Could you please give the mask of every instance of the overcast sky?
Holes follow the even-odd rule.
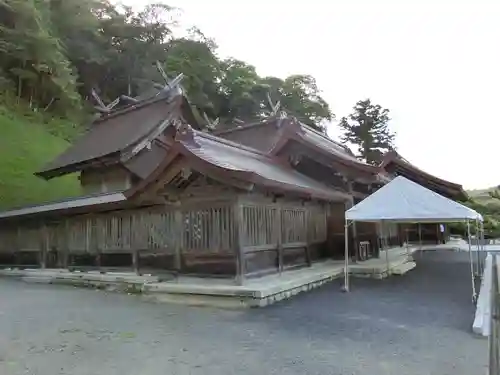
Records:
[[[400,154],[420,168],[445,179],[462,184],[467,188],[481,188],[500,184],[500,122],[497,114],[500,100],[500,0],[495,0],[364,0],[310,0],[306,1],[280,0],[166,0],[165,3],[183,9],[181,21],[186,25],[195,25],[219,44],[219,55],[238,58],[256,66],[258,74],[282,77],[298,73],[311,74],[316,78],[325,98],[338,118],[348,114],[356,101],[367,98],[391,110],[391,128],[398,133],[396,145]],[[328,129],[329,135],[336,139],[338,132],[334,123]],[[147,4],[146,0],[127,0],[130,5]]]

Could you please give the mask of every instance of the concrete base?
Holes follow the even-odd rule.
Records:
[[[313,289],[344,275],[343,262],[324,261],[307,268],[284,272],[280,275],[272,275],[254,279],[246,279],[243,285],[236,285],[235,280],[202,278],[181,276],[167,281],[161,281],[157,276],[140,276],[130,273],[73,272],[59,269],[27,269],[23,270],[13,269],[0,270],[0,276],[18,278],[26,282],[53,284],[59,284],[123,292],[143,295],[147,300],[195,305],[204,305],[228,308],[251,307],[260,307],[289,298],[301,292]]]
[[[63,269],[1,269],[0,276],[18,278],[25,282],[32,283],[54,284],[69,285],[79,287],[84,287],[114,291],[118,291],[132,293],[141,293],[142,285],[153,282],[158,282],[160,278],[150,275],[146,275],[140,276],[133,273],[125,272],[101,273],[97,271],[81,272],[77,271],[73,272]]]
[[[8,269],[0,270],[0,276],[18,278],[26,282],[36,283],[59,284],[138,294],[149,300],[162,302],[179,303],[193,305],[206,305],[226,308],[261,307],[289,298],[299,293],[313,289],[344,275],[344,261],[327,261],[315,263],[310,267],[287,271],[280,274],[245,280],[243,285],[237,285],[234,279],[222,279],[179,276],[167,280],[161,279],[157,276],[147,275],[140,276],[130,272],[111,272],[103,273],[96,271],[83,272],[58,269]],[[415,263],[411,262],[406,249],[397,248],[388,250],[389,260],[389,269],[385,260],[385,252],[378,258],[349,265],[350,276],[363,277],[384,278],[391,274],[403,274],[415,267]]]
[[[155,300],[200,305],[212,305],[214,302],[225,307],[262,307],[291,297],[299,293],[316,288],[343,275],[344,271],[343,262],[325,261],[311,265],[311,267],[285,272],[280,275],[274,275],[253,279],[245,280],[244,285],[235,285],[234,281],[181,277],[171,282],[151,283],[144,285],[144,293]]]
[[[394,267],[391,271],[392,274],[395,275],[403,275],[416,267],[416,263],[412,261],[410,261],[408,262],[403,264],[399,266]]]
[[[350,274],[355,277],[362,277],[380,279],[387,277],[390,275],[402,275],[416,267],[416,263],[413,260],[413,254],[416,250],[416,248],[393,248],[379,252],[381,257],[370,259],[365,261],[352,264],[349,266]]]

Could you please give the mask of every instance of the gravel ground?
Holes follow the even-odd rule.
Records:
[[[16,281],[0,280],[0,374],[81,375],[154,375],[201,374],[208,375],[235,374],[404,375],[468,375],[485,373],[487,357],[487,341],[470,334],[474,310],[470,300],[470,281],[466,254],[450,253],[441,254],[425,253],[421,259],[417,255],[418,267],[407,275],[386,280],[354,280],[351,293],[342,295],[338,281],[319,289],[264,309],[232,311],[145,302],[138,297],[58,286],[27,284]]]

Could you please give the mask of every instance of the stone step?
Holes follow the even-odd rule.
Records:
[[[416,267],[416,263],[412,261],[410,261],[405,263],[404,263],[395,267],[391,269],[391,273],[394,275],[402,275],[415,268]]]
[[[23,281],[27,283],[48,284],[52,283],[53,279],[52,277],[42,276],[24,276],[26,277],[22,277],[22,281]]]

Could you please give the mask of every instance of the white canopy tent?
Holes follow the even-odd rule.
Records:
[[[468,234],[473,296],[474,302],[477,297],[475,289],[470,230],[470,221],[476,222],[483,237],[483,218],[479,213],[461,204],[444,197],[428,189],[401,176],[399,176],[359,203],[345,212],[345,290],[349,290],[348,226],[355,221],[365,222],[392,223],[437,223],[466,222]],[[478,237],[478,251],[480,241]]]

